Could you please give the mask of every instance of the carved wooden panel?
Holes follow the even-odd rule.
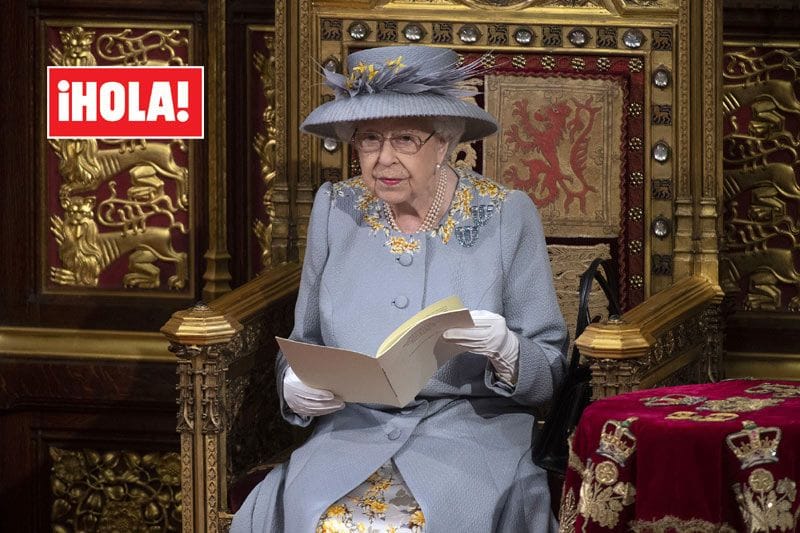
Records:
[[[190,233],[193,225],[191,192],[194,173],[190,171],[193,143],[177,139],[172,141],[139,139],[131,140],[85,138],[50,140],[43,149],[46,155],[42,181],[44,198],[40,221],[46,248],[41,263],[42,285],[46,291],[65,291],[94,295],[96,289],[122,296],[192,294],[193,280],[194,248]],[[166,26],[146,23],[70,23],[49,19],[45,24],[45,42],[48,47],[48,64],[61,66],[162,66],[191,64],[191,26],[180,24]]]
[[[747,310],[800,312],[800,255],[798,251],[800,212],[797,207],[800,196],[800,159],[796,153],[800,141],[800,96],[797,83],[800,71],[800,47],[795,43],[783,45],[760,46],[743,44],[726,46],[723,67],[723,107],[725,114],[723,143],[725,208],[723,253],[720,263],[720,282],[727,294],[734,299],[736,308]]]

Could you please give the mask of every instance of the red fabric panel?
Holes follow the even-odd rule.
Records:
[[[793,524],[784,530],[795,530],[800,512],[800,500],[792,489],[800,477],[800,382],[736,380],[710,384],[680,386],[638,391],[596,401],[586,409],[573,437],[572,450],[584,469],[582,474],[574,456],[567,473],[562,500],[562,521],[569,523],[570,514],[568,492],[577,500],[573,513],[575,531],[655,531],[655,522],[660,520],[662,526],[672,520],[673,526],[657,531],[748,531],[752,527],[745,521],[762,519],[774,527],[757,531],[773,531],[788,520]],[[773,428],[779,428],[781,433],[777,449],[777,461],[746,466],[734,453],[725,438],[742,431],[744,421],[753,421],[757,427],[755,440],[743,436],[735,441],[741,447],[748,444],[768,447],[766,438],[775,436]],[[622,465],[599,453],[602,431],[613,435],[615,428],[606,422],[633,419],[628,429],[635,438],[635,451]],[[692,405],[646,406],[644,399],[676,394],[706,398]],[[747,398],[744,403],[757,408],[750,400],[770,400],[777,403],[749,411],[743,406],[708,405],[704,402],[736,398]],[[752,515],[742,514],[734,489],[735,484],[754,503]],[[787,385],[789,393],[751,391],[766,383]],[[668,420],[667,415],[682,411],[707,420]],[[613,483],[601,483],[598,466],[608,462],[603,471],[607,482],[614,477],[606,473],[618,469],[618,479]],[[618,494],[627,482],[636,492],[626,504]],[[688,528],[691,520],[704,522],[703,529]],[[602,527],[599,509],[606,509],[606,527]],[[707,421],[709,416],[733,418],[725,421]],[[758,511],[763,503],[764,513]]]

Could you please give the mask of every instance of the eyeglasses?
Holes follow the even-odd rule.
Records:
[[[351,142],[360,153],[373,153],[381,151],[386,140],[388,140],[395,151],[402,154],[411,155],[416,154],[433,136],[437,132],[433,132],[423,140],[417,135],[406,133],[402,133],[396,136],[384,137],[381,133],[367,131],[363,132],[356,131],[353,135]]]

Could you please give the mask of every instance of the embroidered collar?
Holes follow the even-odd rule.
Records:
[[[446,245],[455,234],[460,244],[467,247],[474,245],[477,240],[478,230],[481,226],[485,225],[494,213],[499,210],[509,190],[503,186],[472,171],[457,167],[453,169],[459,178],[449,210],[440,222],[438,227],[427,233],[430,237],[439,239]],[[419,252],[421,234],[408,234],[393,230],[383,213],[382,202],[366,186],[360,175],[353,178],[333,184],[333,201],[351,191],[354,195],[354,208],[361,213],[363,222],[369,227],[374,235],[383,235],[387,239],[384,244],[393,255]]]

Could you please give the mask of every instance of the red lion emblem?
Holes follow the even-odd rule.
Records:
[[[603,108],[591,106],[593,97],[589,96],[582,104],[571,97],[572,107],[563,99],[536,110],[532,115],[528,110],[528,101],[524,99],[516,101],[512,113],[520,122],[510,126],[505,133],[506,141],[512,145],[517,153],[539,153],[541,157],[521,160],[527,168],[527,175],[522,177],[516,165],[510,165],[504,172],[505,182],[517,188],[527,191],[538,207],[543,207],[555,202],[562,190],[565,195],[564,208],[567,213],[573,199],[578,199],[581,213],[586,213],[586,196],[589,191],[597,192],[596,188],[587,182],[585,175],[589,138],[597,113]],[[569,144],[569,168],[564,171],[559,157],[559,149],[567,136]]]

